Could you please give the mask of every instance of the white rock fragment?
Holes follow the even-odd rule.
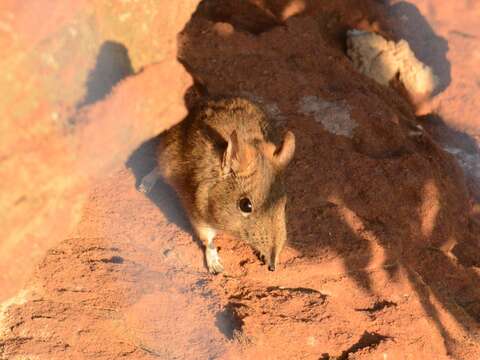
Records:
[[[326,130],[336,135],[340,135],[352,138],[353,136],[353,131],[358,125],[351,117],[350,110],[345,101],[340,101],[332,102],[326,101],[316,96],[305,96],[300,100],[299,107],[300,112],[306,115],[313,115],[316,122],[321,123]]]
[[[433,72],[432,69],[417,59],[410,47],[407,41],[403,40],[396,42],[387,40],[376,33],[354,29],[347,32],[347,54],[351,59],[355,68],[360,72],[373,79],[382,85],[386,85],[398,74],[400,80],[411,95],[416,98],[425,98],[431,96],[438,84],[438,79]]]

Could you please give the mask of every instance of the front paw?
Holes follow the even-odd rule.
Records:
[[[150,192],[153,188],[159,179],[159,170],[157,167],[152,170],[146,175],[142,178],[138,188],[139,191],[146,194],[150,193]]]
[[[216,249],[211,249],[207,248],[206,253],[206,259],[209,272],[213,274],[218,274],[224,271],[224,268],[220,261],[220,258]]]
[[[139,191],[145,194],[149,194],[153,188],[155,184],[155,181],[147,176],[145,176],[141,181],[141,182],[138,188]]]

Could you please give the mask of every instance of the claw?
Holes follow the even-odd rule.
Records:
[[[148,194],[151,190],[153,188],[152,184],[149,184],[142,182],[139,187],[138,190],[143,193],[146,194]]]
[[[209,268],[209,272],[213,274],[218,274],[223,272],[224,270],[224,268],[222,264],[218,261],[213,263],[208,266]]]
[[[224,268],[220,261],[217,250],[215,249],[207,248],[206,253],[206,259],[208,268],[210,273],[214,274],[218,274],[224,271]]]
[[[155,167],[153,170],[141,179],[141,182],[138,188],[139,191],[143,193],[148,194],[152,190],[159,178],[159,170]]]

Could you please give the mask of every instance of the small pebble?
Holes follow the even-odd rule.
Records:
[[[230,23],[218,22],[213,25],[213,29],[215,32],[217,34],[221,36],[228,36],[234,33],[234,28]]]

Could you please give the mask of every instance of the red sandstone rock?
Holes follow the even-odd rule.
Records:
[[[181,120],[186,114],[183,97],[191,82],[190,76],[176,59],[177,49],[176,37],[197,5],[197,0],[177,2],[166,1],[144,2],[78,1],[48,1],[9,2],[2,4],[2,60],[1,106],[3,115],[0,144],[0,164],[1,188],[0,210],[3,237],[0,241],[0,298],[4,298],[14,293],[29,275],[33,265],[43,256],[44,251],[67,235],[79,219],[90,181],[106,174],[126,161],[131,152],[143,141]],[[90,81],[92,76],[100,76],[105,76],[95,83]],[[132,75],[119,84],[115,82],[128,75]],[[92,104],[85,108],[85,98]]]

